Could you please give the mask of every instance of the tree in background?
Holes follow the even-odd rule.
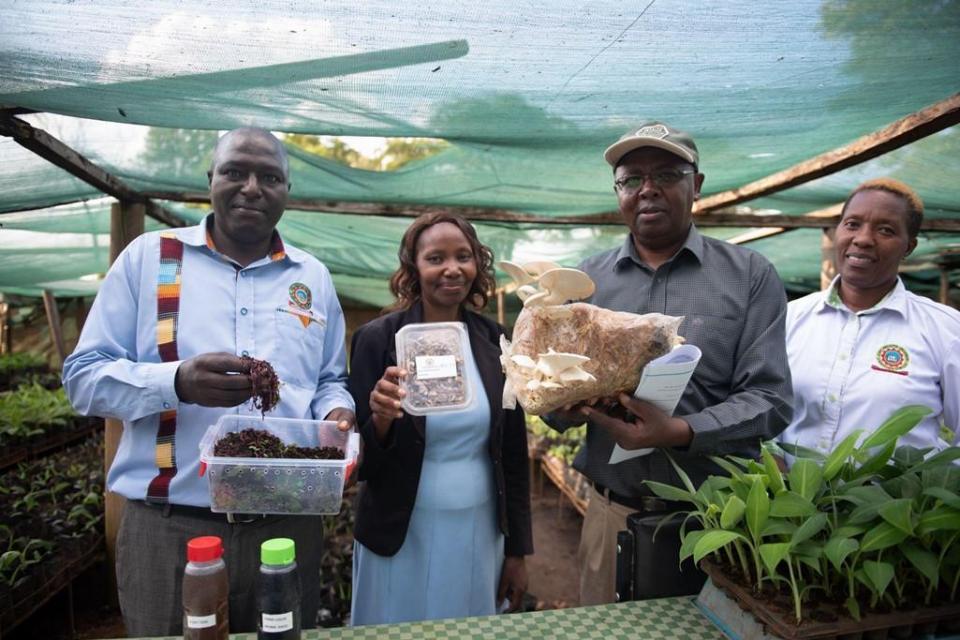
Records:
[[[213,151],[218,138],[218,132],[205,130],[174,129],[155,127],[151,127],[147,134],[144,152],[142,158],[147,176],[173,178],[178,182],[185,181],[204,189],[207,185],[206,173],[209,169]]]
[[[446,149],[450,145],[443,140],[428,138],[389,138],[385,147],[376,155],[368,156],[355,149],[338,137],[318,136],[306,134],[285,134],[283,138],[286,143],[294,145],[306,151],[354,168],[375,171],[395,171],[412,162],[428,158]]]

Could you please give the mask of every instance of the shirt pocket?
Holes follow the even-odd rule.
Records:
[[[703,354],[694,375],[706,387],[725,393],[729,389],[735,363],[737,347],[742,336],[742,324],[740,320],[717,315],[698,313],[687,313],[678,333],[683,337],[687,343],[698,347]]]
[[[303,316],[277,309],[274,314],[275,337],[273,358],[271,362],[277,371],[281,380],[307,387],[315,385],[324,359],[323,351],[326,319],[314,311],[309,322],[305,325]]]

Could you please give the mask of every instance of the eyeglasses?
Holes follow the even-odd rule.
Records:
[[[647,179],[651,180],[656,187],[663,187],[675,184],[682,180],[684,176],[696,173],[694,168],[679,169],[675,168],[670,168],[656,171],[649,174],[638,174],[619,179],[614,182],[615,189],[625,194],[632,194],[641,190]]]

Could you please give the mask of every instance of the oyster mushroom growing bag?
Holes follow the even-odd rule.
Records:
[[[503,337],[501,359],[506,376],[503,403],[504,408],[513,408],[517,400],[527,414],[542,415],[565,405],[601,396],[611,396],[623,391],[630,393],[637,387],[645,364],[669,352],[684,340],[676,334],[683,318],[654,313],[641,315],[607,310],[587,303],[575,303],[566,305],[525,306],[515,322],[512,344]]]

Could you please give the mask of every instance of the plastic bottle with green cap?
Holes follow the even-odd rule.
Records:
[[[301,586],[295,559],[295,545],[293,540],[288,538],[275,538],[263,542],[261,546],[261,563],[257,590],[258,614],[258,640],[299,640],[301,633]]]

